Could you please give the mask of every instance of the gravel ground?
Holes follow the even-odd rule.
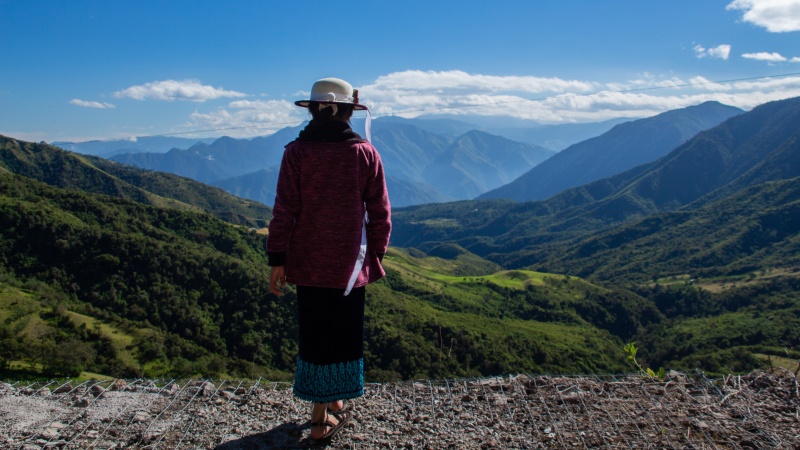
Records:
[[[349,448],[485,449],[520,448],[574,449],[579,448],[676,449],[800,449],[800,402],[797,377],[790,373],[754,373],[717,379],[673,373],[663,380],[653,380],[634,375],[568,377],[521,375],[491,378],[367,384],[365,396],[346,404],[356,417],[328,444],[318,444],[308,439],[310,405],[293,397],[288,383],[191,380],[178,381],[132,380],[74,383],[0,383],[0,447],[13,449],[74,448],[194,449]]]

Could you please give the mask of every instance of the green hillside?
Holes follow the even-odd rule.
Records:
[[[25,347],[57,349],[80,342],[84,358],[56,364],[43,349],[26,367],[47,369],[55,373],[72,374],[79,369],[116,376],[159,375],[185,376],[190,374],[289,377],[296,359],[296,327],[292,292],[280,298],[269,293],[264,236],[201,213],[160,208],[113,197],[52,187],[22,176],[0,173],[0,267],[4,289],[18,294],[6,303],[4,315],[4,339],[13,343],[3,356],[4,366],[24,359]],[[521,272],[491,274],[496,266],[465,252],[439,250],[451,259],[419,258],[394,249],[386,257],[389,277],[370,288],[367,324],[368,367],[370,379],[386,379],[506,373],[510,371],[587,372],[623,371],[622,336],[629,336],[658,315],[654,308],[644,322],[631,307],[647,309],[644,300],[625,292],[604,289],[573,278]]]
[[[28,177],[53,186],[118,197],[156,206],[188,211],[207,212],[229,222],[260,228],[265,226],[271,217],[271,209],[262,204],[233,196],[220,189],[189,179],[170,174],[144,170],[96,157],[71,153],[50,145],[25,142],[5,137],[0,135],[0,169]]]
[[[706,279],[742,276],[767,269],[800,272],[800,178],[794,178],[754,186],[695,209],[653,215],[564,247],[558,256],[548,257],[547,262],[531,265],[535,268],[557,272],[572,271],[578,275],[619,282],[642,282],[647,280],[686,275],[691,278]]]
[[[504,271],[477,276],[454,275],[461,270],[458,265],[438,258],[416,258],[397,249],[391,249],[386,258],[387,276],[370,291],[367,331],[395,337],[367,342],[374,361],[369,366],[381,366],[406,378],[479,375],[519,372],[540,373],[606,373],[626,370],[622,342],[650,324],[661,320],[661,314],[644,299],[625,291],[603,288],[572,277],[522,271]]]
[[[567,374],[635,371],[622,348],[636,341],[639,361],[646,367],[717,373],[752,370],[780,357],[784,363],[800,357],[800,307],[797,250],[800,187],[796,163],[800,101],[795,99],[754,109],[696,137],[658,161],[539,202],[469,201],[396,209],[391,248],[385,259],[388,277],[369,287],[365,336],[367,377],[370,381],[508,374],[518,372]],[[88,372],[113,376],[228,376],[290,379],[295,366],[297,328],[292,289],[280,298],[269,293],[264,236],[252,230],[269,219],[269,209],[183,178],[133,169],[103,160],[77,156],[43,144],[31,144],[3,138],[0,165],[0,364],[6,374],[26,371],[35,376],[71,375]]]
[[[530,268],[551,272],[572,273],[600,281],[617,281],[629,273],[633,282],[646,278],[681,275],[691,271],[707,269],[719,273],[741,269],[760,270],[774,265],[771,250],[754,241],[774,238],[756,232],[759,226],[779,228],[782,242],[791,242],[800,230],[792,220],[781,217],[793,215],[791,201],[785,204],[769,192],[784,189],[770,184],[800,177],[800,97],[762,105],[699,134],[658,160],[605,179],[565,191],[544,201],[519,203],[495,201],[475,201],[405,208],[394,211],[393,245],[423,249],[444,243],[454,244],[506,268]],[[708,259],[688,261],[684,253],[698,247],[708,254],[708,249],[718,249],[738,240],[737,235],[745,229],[751,229],[751,236],[723,250],[722,259],[710,254]],[[640,241],[638,257],[619,249],[620,245],[646,237],[653,242]],[[691,237],[676,227],[692,217],[705,222],[690,225]],[[772,242],[771,249],[783,249],[781,242]],[[676,253],[657,245],[677,246]],[[600,252],[608,250],[608,258]]]

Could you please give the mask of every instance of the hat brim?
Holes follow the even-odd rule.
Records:
[[[318,101],[317,101],[315,101],[316,103],[327,104],[335,104],[350,105],[354,107],[354,110],[368,110],[368,107],[365,105],[355,103],[343,102]],[[300,100],[295,102],[295,105],[302,107],[307,108],[312,101],[313,100]]]

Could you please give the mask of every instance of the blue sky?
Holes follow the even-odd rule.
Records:
[[[332,76],[351,81],[376,118],[389,115],[472,114],[513,117],[547,123],[598,121],[616,117],[643,117],[713,99],[747,109],[771,100],[800,96],[800,0],[672,0],[667,2],[626,0],[498,1],[249,1],[0,0],[0,134],[31,141],[76,141],[170,134],[207,137],[225,135],[241,137],[264,135],[307,118],[292,102],[306,97],[315,79]]]

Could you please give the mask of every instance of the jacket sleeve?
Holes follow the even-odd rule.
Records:
[[[268,226],[267,248],[270,266],[277,266],[284,265],[291,238],[292,233],[297,216],[300,210],[300,191],[299,187],[300,171],[300,165],[290,144],[284,152],[280,168],[273,211],[273,217]]]
[[[391,223],[391,208],[386,185],[384,170],[381,159],[377,151],[373,150],[374,157],[365,191],[364,199],[368,216],[367,232],[368,244],[377,254],[381,256],[386,253],[389,241],[392,224]]]

